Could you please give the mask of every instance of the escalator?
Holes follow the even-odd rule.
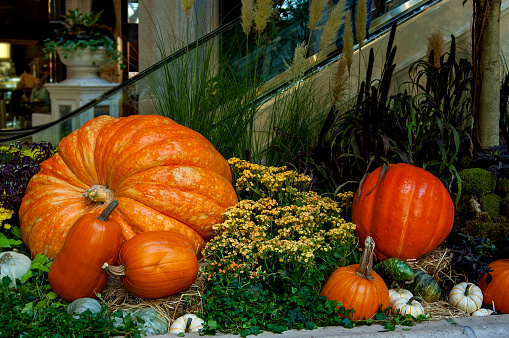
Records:
[[[164,105],[171,100],[179,101],[175,96],[186,96],[191,91],[196,90],[201,93],[209,93],[214,91],[214,80],[227,73],[233,83],[250,75],[252,79],[249,102],[243,102],[249,106],[259,105],[286,90],[291,86],[285,73],[285,60],[289,61],[297,44],[306,32],[306,23],[296,15],[292,20],[283,20],[272,35],[265,36],[266,42],[261,48],[255,42],[248,42],[246,50],[238,47],[246,45],[246,37],[242,29],[241,20],[238,19],[223,26],[165,58],[126,81],[118,85],[79,108],[62,116],[58,120],[39,126],[21,129],[0,130],[0,145],[7,145],[19,140],[40,141],[51,140],[55,145],[62,138],[85,123],[90,118],[105,113],[100,109],[107,100],[114,98],[121,116],[136,114],[156,113],[172,118],[181,124],[186,125],[186,107],[175,105]],[[401,24],[409,20],[415,20],[429,9],[438,5],[441,1],[410,0],[397,3],[400,5],[389,9],[372,20],[366,42],[368,44],[383,38],[394,23]],[[340,39],[320,52],[307,56],[308,71],[304,73],[304,77],[331,66],[337,61],[342,49]],[[191,87],[198,76],[207,76],[207,80],[197,88],[188,88],[187,92],[178,92],[175,82],[187,76],[195,77],[189,81]],[[192,105],[196,102],[205,112],[225,102],[199,102],[193,99],[188,101]],[[171,66],[180,64],[187,68],[180,79]],[[221,64],[221,69],[203,69],[205,63],[216,65]],[[317,41],[311,40],[310,46]],[[195,59],[188,63],[190,57]],[[216,122],[206,121],[211,124]]]

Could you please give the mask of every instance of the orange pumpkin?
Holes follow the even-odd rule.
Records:
[[[440,180],[426,170],[404,163],[400,163],[385,167],[379,167],[367,176],[355,194],[352,207],[352,222],[356,224],[356,233],[363,242],[367,236],[371,236],[377,244],[375,251],[378,260],[384,260],[388,258],[399,258],[405,260],[419,257],[435,249],[448,235],[452,228],[454,220],[454,204],[448,192]]]
[[[372,270],[373,258],[373,251],[375,244],[372,238],[368,236],[365,241],[365,249],[360,264],[356,264],[336,269],[329,278],[319,294],[327,299],[339,301],[347,309],[355,309],[352,320],[358,320],[372,317],[380,308],[385,309],[390,306],[389,291],[381,276]]]
[[[486,280],[488,276],[486,273],[480,278],[478,285],[481,289],[483,293],[483,302],[491,306],[493,301],[495,309],[505,314],[509,314],[509,259],[499,259],[489,264],[491,278],[491,282],[488,284]]]
[[[33,256],[41,252],[52,258],[59,252],[70,228],[77,218],[87,213],[100,212],[110,200],[117,199],[121,205],[110,216],[121,225],[124,238],[128,239],[141,232],[157,230],[170,230],[188,237],[198,251],[213,237],[212,225],[223,221],[221,214],[238,201],[231,180],[231,173],[228,163],[202,135],[159,115],[135,115],[119,118],[100,116],[89,121],[60,141],[58,153],[41,164],[39,173],[32,177],[28,185],[19,211],[22,237]]]
[[[95,298],[95,294],[101,292],[107,283],[108,275],[102,270],[102,266],[105,261],[113,265],[116,261],[123,241],[121,228],[117,222],[107,219],[118,203],[115,199],[105,208],[101,214],[87,214],[77,219],[72,226],[61,250],[50,266],[48,277],[49,283],[54,292],[64,300],[71,301],[80,298]]]
[[[169,296],[188,289],[197,278],[198,268],[198,262],[193,246],[185,236],[168,231],[153,231],[138,234],[125,242],[120,250],[118,262],[120,266],[112,266],[107,263],[102,267],[108,274],[121,277],[122,282],[127,290],[135,296],[146,299],[155,299]]]

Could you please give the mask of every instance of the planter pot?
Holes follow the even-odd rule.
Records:
[[[57,50],[61,61],[67,68],[67,78],[64,82],[68,82],[74,80],[98,80],[108,82],[99,78],[98,74],[100,67],[107,63],[108,59],[108,56],[104,48],[98,48],[100,49],[92,50],[87,49],[74,52],[66,56],[63,55],[61,50]]]

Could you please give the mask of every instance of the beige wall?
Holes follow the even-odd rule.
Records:
[[[188,18],[182,9],[181,0],[139,0],[139,57],[140,71],[150,66],[161,59],[161,54],[167,56],[185,45],[186,41],[192,42],[196,40],[198,31],[201,36],[217,28],[219,21],[219,4],[218,0],[197,0],[191,8],[189,18]],[[159,47],[164,45],[164,51]]]
[[[426,58],[427,44],[427,37],[437,29],[443,33],[446,44],[446,51],[450,49],[451,34],[455,36],[458,56],[465,57],[470,56],[470,26],[472,18],[472,5],[469,1],[464,7],[461,1],[455,0],[445,0],[427,9],[420,15],[397,26],[394,44],[397,48],[395,59],[396,68],[392,80],[393,90],[401,89],[402,84],[409,79],[408,74],[409,67],[417,60]],[[375,63],[372,79],[380,78],[388,42],[389,33],[388,33],[363,47],[361,54],[360,68],[361,82],[364,78],[369,51],[372,47],[375,55]],[[502,4],[500,25],[501,29],[501,53],[509,65],[509,0],[503,0]],[[335,74],[337,64],[333,64],[317,75],[320,83],[329,83]],[[353,83],[357,83],[359,71],[359,51],[355,51],[352,70]],[[357,87],[352,85],[352,94],[356,94]]]

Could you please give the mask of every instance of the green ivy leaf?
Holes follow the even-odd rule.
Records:
[[[0,233],[0,247],[3,248],[10,248],[11,246],[11,244],[9,240],[4,234]]]

